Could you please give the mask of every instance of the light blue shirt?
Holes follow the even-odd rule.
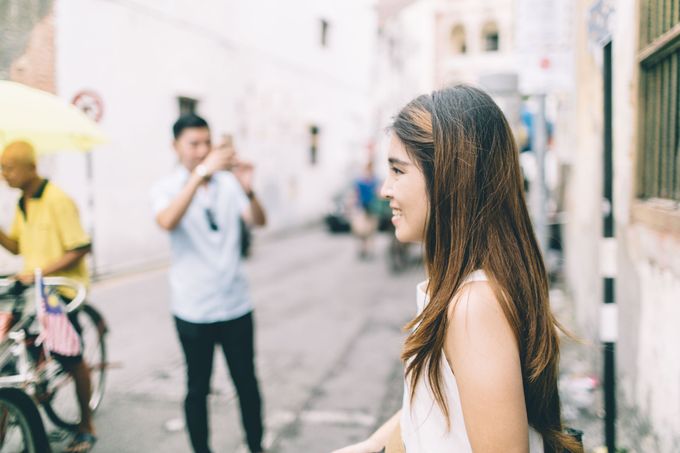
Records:
[[[196,323],[210,323],[235,319],[252,311],[252,305],[249,297],[248,284],[242,265],[240,251],[241,236],[239,218],[249,205],[249,201],[236,178],[229,172],[220,172],[215,174],[205,186],[199,187],[187,210],[176,228],[170,232],[172,262],[169,275],[171,292],[171,309],[173,314],[183,320]],[[157,182],[151,190],[152,207],[155,214],[165,209],[184,187],[189,176],[189,171],[180,165],[172,174]],[[217,230],[211,229],[206,210],[211,210]]]

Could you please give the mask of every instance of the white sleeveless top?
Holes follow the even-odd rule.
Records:
[[[451,430],[447,430],[446,418],[431,393],[426,378],[420,379],[415,390],[413,404],[411,404],[409,382],[405,379],[401,421],[401,435],[407,453],[472,453],[472,449],[466,432],[460,398],[455,377],[443,353],[441,368],[443,376],[444,393],[448,404]],[[529,437],[530,453],[544,453],[542,435],[529,426]],[[417,284],[417,296],[418,314],[420,314],[428,300],[425,290],[428,281]],[[477,281],[488,281],[484,271],[478,270],[469,275],[462,284]]]

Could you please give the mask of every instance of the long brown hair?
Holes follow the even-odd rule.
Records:
[[[572,438],[563,434],[557,385],[559,355],[558,324],[549,308],[547,276],[525,203],[517,149],[511,130],[502,112],[491,98],[478,88],[460,85],[418,97],[405,106],[396,117],[392,129],[425,177],[429,209],[424,241],[425,265],[429,277],[428,292],[430,300],[423,311],[405,327],[410,331],[402,355],[413,398],[417,382],[426,374],[436,401],[448,418],[449,413],[441,381],[441,362],[446,335],[448,307],[467,275],[480,268],[485,271],[516,338],[519,348],[526,407],[529,424],[542,434],[546,453],[583,451]]]

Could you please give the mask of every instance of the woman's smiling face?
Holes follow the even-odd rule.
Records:
[[[428,213],[428,200],[424,175],[419,167],[414,163],[404,147],[403,143],[392,133],[388,155],[389,173],[381,189],[381,195],[390,200],[390,205],[393,213],[392,222],[395,227],[395,235],[400,242],[423,242]]]

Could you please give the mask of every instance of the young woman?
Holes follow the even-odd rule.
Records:
[[[487,94],[469,86],[456,86],[416,98],[400,111],[393,124],[389,160],[390,173],[382,188],[382,195],[390,200],[397,239],[403,242],[423,242],[428,280],[418,285],[418,314],[409,324],[402,356],[405,366],[405,390],[402,410],[365,441],[342,449],[335,453],[365,453],[381,451],[388,444],[408,453],[527,453],[582,452],[580,445],[563,433],[557,384],[559,354],[558,325],[550,311],[546,273],[525,203],[515,141],[503,113]]]

